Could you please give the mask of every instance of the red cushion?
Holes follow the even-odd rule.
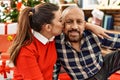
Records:
[[[110,80],[120,80],[120,73],[115,73],[111,75],[109,79]]]
[[[14,35],[0,35],[0,52],[6,52],[8,49],[12,41],[11,39],[13,39]]]
[[[72,80],[67,73],[60,73],[59,76],[59,80]]]
[[[10,58],[10,54],[8,53],[1,53],[1,59],[4,60],[9,60]]]

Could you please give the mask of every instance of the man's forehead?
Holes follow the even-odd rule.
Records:
[[[77,7],[69,7],[63,11],[62,15],[63,21],[65,18],[65,20],[73,17],[74,18],[84,18],[84,14],[82,10],[83,9],[81,9]]]
[[[84,18],[83,14],[78,12],[77,13],[73,12],[68,13],[65,17],[65,19],[79,19]]]
[[[79,14],[68,14],[68,16],[67,14],[65,18],[78,18],[82,16]]]
[[[83,13],[83,11],[78,8],[72,8],[74,9],[70,9],[67,13],[66,16],[69,15],[73,16],[74,15],[82,15]]]

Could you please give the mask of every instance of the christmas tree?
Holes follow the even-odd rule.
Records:
[[[9,5],[3,2],[5,1],[1,1],[0,4],[0,22],[8,23],[11,22],[17,22],[17,19],[21,9],[26,6],[34,7],[36,5],[42,2],[49,2],[49,0],[11,0],[10,2],[10,6],[7,6]]]

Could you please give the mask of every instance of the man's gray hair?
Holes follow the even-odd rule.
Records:
[[[77,6],[68,6],[70,7],[65,8],[62,13],[61,17],[62,19],[65,18],[65,17],[70,10],[74,8],[79,8],[81,11],[82,9]],[[84,13],[83,11],[83,15],[84,17]]]

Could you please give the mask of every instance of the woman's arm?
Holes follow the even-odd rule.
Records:
[[[94,33],[101,38],[105,37],[108,38],[112,38],[110,36],[105,33],[110,33],[110,31],[106,30],[100,26],[92,24],[87,22],[86,25],[86,27],[85,28],[92,31]]]

